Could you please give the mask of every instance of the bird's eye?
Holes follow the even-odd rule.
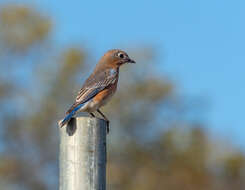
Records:
[[[118,53],[117,56],[121,58],[124,58],[124,54],[122,53]]]

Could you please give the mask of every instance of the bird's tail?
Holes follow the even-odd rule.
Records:
[[[74,107],[72,111],[69,111],[71,112],[67,114],[62,121],[59,122],[59,126],[62,127],[70,121],[71,119],[82,106],[84,104],[79,104],[81,105],[76,105],[78,106]]]
[[[69,122],[73,115],[74,117],[75,113],[76,112],[71,112],[71,113],[65,116],[64,119],[59,122],[59,126],[62,127]]]

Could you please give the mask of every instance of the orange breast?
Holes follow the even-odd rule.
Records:
[[[99,108],[100,107],[104,105],[108,102],[115,92],[117,87],[117,84],[116,83],[114,84],[100,92],[93,98],[93,101],[99,104]]]

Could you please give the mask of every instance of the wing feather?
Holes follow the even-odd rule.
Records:
[[[114,68],[112,73],[112,69],[107,69],[107,70],[93,74],[86,80],[83,86],[80,91],[79,91],[75,102],[67,112],[67,114],[71,113],[75,107],[76,108],[79,105],[85,103],[91,99],[95,96],[100,92],[112,84],[114,84],[117,80],[118,70],[114,70]]]

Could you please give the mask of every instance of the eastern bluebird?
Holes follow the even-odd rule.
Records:
[[[109,125],[109,121],[107,118],[99,109],[100,107],[105,105],[115,92],[117,88],[117,84],[119,75],[119,67],[126,63],[135,63],[135,61],[129,58],[129,56],[123,50],[113,49],[115,50],[110,50],[106,53],[104,55],[100,60],[96,66],[92,74],[88,78],[85,82],[78,94],[76,98],[75,102],[66,113],[66,115],[63,120],[59,123],[60,127],[64,126],[77,112],[88,112],[92,117],[96,116],[92,113],[96,111],[107,121]]]

